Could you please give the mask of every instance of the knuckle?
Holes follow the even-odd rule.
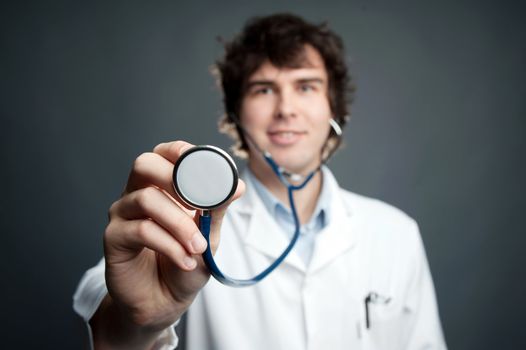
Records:
[[[145,152],[141,154],[134,160],[133,167],[133,171],[137,173],[141,173],[145,167],[147,167],[152,157],[152,153],[150,152]]]
[[[135,204],[140,208],[145,211],[149,208],[149,204],[154,196],[156,195],[157,190],[153,187],[146,187],[144,188],[139,190],[135,192],[134,200]]]
[[[176,155],[177,157],[180,155],[181,141],[176,141],[172,143],[171,143],[169,147],[169,153]]]
[[[183,152],[187,149],[190,144],[184,141],[179,140],[174,142],[173,142],[170,147],[170,152],[176,156],[178,157],[176,158],[180,157]]]
[[[114,201],[110,206],[108,210],[108,218],[110,221],[117,215],[119,203],[121,201]]]
[[[103,234],[104,241],[107,241],[111,239],[114,231],[114,225],[110,222],[106,227]]]
[[[158,152],[159,149],[165,145],[167,144],[163,142],[164,143],[160,143],[155,146],[152,151],[154,152]]]
[[[137,231],[136,233],[138,237],[142,240],[146,240],[153,227],[153,223],[149,220],[142,220],[138,223],[137,227]]]

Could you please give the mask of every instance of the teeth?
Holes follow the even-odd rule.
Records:
[[[282,132],[278,133],[279,136],[284,138],[289,139],[293,137],[294,133],[290,132]]]

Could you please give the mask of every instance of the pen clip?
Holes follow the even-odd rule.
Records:
[[[379,304],[388,304],[391,300],[391,298],[380,295],[378,293],[374,292],[369,292],[369,294],[365,297],[364,301],[365,305],[365,313],[366,329],[370,329],[370,320],[369,305],[370,303]]]

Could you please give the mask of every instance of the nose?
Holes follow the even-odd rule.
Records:
[[[297,110],[296,101],[293,92],[288,89],[283,89],[280,93],[277,103],[276,110],[276,118],[280,119],[293,118],[297,116]]]

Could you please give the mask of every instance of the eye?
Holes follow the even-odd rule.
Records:
[[[299,90],[302,92],[308,92],[315,91],[315,87],[311,84],[305,83],[299,85]]]
[[[255,94],[266,95],[273,93],[273,89],[270,87],[260,87],[262,88],[257,88],[254,92]]]
[[[258,84],[249,88],[248,93],[249,95],[254,96],[265,95],[269,95],[274,93],[274,88],[271,86],[264,84]]]

